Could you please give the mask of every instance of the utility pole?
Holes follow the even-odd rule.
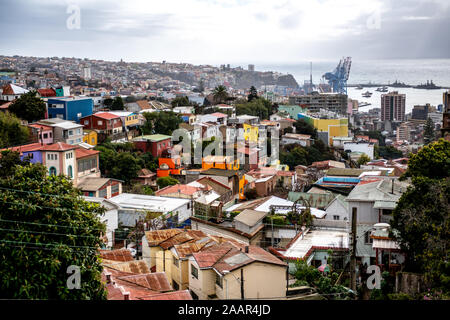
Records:
[[[351,256],[350,267],[351,290],[356,291],[356,245],[357,241],[356,230],[357,212],[357,208],[352,208],[352,242]]]

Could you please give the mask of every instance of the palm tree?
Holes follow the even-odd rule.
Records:
[[[216,87],[215,88],[213,91],[214,101],[217,103],[224,103],[228,97],[228,95],[226,87],[222,85],[220,85]]]

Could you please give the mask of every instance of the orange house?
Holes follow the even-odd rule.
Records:
[[[181,159],[180,157],[170,158],[165,158],[161,157],[157,159],[159,163],[159,167],[157,170],[157,177],[165,177],[171,175],[177,175],[181,174],[181,170],[185,168],[181,168]]]
[[[233,157],[229,156],[210,156],[212,155],[202,158],[202,169],[206,170],[211,168],[227,170],[239,170],[239,159],[233,160]]]

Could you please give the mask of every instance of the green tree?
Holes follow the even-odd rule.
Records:
[[[402,151],[399,150],[392,146],[381,146],[376,148],[377,151],[378,149],[378,156],[382,157],[384,159],[389,159],[387,160],[393,159],[397,159],[403,157],[403,155]]]
[[[124,103],[122,97],[118,96],[113,100],[112,106],[111,104],[110,109],[112,110],[124,110]]]
[[[370,158],[365,154],[363,154],[358,158],[357,163],[359,166],[363,165],[369,162],[370,162]]]
[[[172,107],[185,106],[191,106],[192,104],[188,97],[186,96],[180,96],[182,97],[177,97],[172,100],[171,103]]]
[[[399,233],[393,233],[402,250],[406,254],[406,269],[415,272],[423,272],[427,280],[431,282],[433,289],[443,289],[446,293],[450,293],[450,262],[448,258],[450,254],[449,240],[450,236],[450,207],[449,203],[450,195],[450,178],[438,179],[432,179],[425,177],[413,177],[413,183],[401,197],[393,213],[392,227]]]
[[[111,107],[113,104],[114,100],[112,98],[108,97],[109,98],[105,98],[103,102],[104,106],[109,107],[107,108],[111,108]]]
[[[111,171],[110,176],[117,179],[123,180],[128,185],[133,179],[137,178],[137,172],[141,169],[138,163],[138,161],[134,156],[129,153],[125,152],[120,152],[115,158],[115,164]]]
[[[406,174],[401,178],[411,177],[412,184],[402,196],[393,212],[393,235],[406,255],[406,270],[417,272],[423,272],[434,291],[441,290],[448,296],[450,292],[450,263],[448,259],[450,252],[449,240],[450,236],[450,207],[449,203],[450,195],[450,142],[443,139],[431,143],[422,148],[416,155],[411,155]]]
[[[253,86],[251,86],[249,95],[248,96],[248,102],[250,102],[254,99],[257,99],[258,97],[257,91],[255,87]]]
[[[433,122],[431,118],[429,116],[424,127],[424,143],[427,144],[428,144],[435,140],[435,127]]]
[[[37,121],[45,117],[46,110],[46,106],[44,101],[40,98],[36,96],[37,92],[35,91],[30,91],[30,92],[23,94],[17,99],[9,106],[9,111],[14,114],[21,119],[27,120],[29,122]]]
[[[149,113],[149,112],[144,113],[144,116],[147,122],[140,128],[144,134],[155,134],[155,133],[159,134],[172,135],[174,130],[178,129],[179,125],[182,121],[181,117],[177,114],[171,111],[163,111],[159,112],[153,112]]]
[[[228,93],[226,87],[222,85],[218,85],[220,86],[215,87],[213,91],[213,94],[214,100],[217,104],[224,103],[225,103],[228,97]]]
[[[167,177],[161,177],[157,178],[156,182],[158,186],[160,189],[164,188],[168,186],[179,184],[179,181],[176,179],[170,176],[165,176]]]
[[[421,176],[428,177],[432,179],[438,179],[448,177],[450,176],[450,141],[443,139],[441,139],[436,142],[424,146],[417,154],[411,154],[408,163],[408,169],[404,176],[406,177]]]
[[[14,115],[7,112],[0,112],[0,148],[2,148],[20,145],[27,143],[29,139],[29,132],[27,127],[21,125],[20,120]]]
[[[103,244],[101,237],[105,231],[105,226],[99,221],[104,209],[97,204],[86,202],[78,190],[73,187],[71,180],[64,176],[47,176],[47,169],[40,164],[17,165],[11,175],[0,178],[0,251],[0,299],[89,300],[106,299],[106,291],[101,279],[102,267],[99,260],[98,250]],[[81,278],[80,289],[69,290],[68,285],[68,267],[73,265],[79,267]]]
[[[251,200],[259,198],[258,197],[257,190],[254,188],[247,190],[244,192],[244,195],[247,200]]]
[[[317,129],[313,127],[313,126],[303,119],[298,119],[294,124],[295,129],[296,127],[296,133],[301,134],[312,135],[310,136],[314,139],[317,139]]]

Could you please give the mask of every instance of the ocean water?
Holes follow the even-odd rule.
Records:
[[[352,59],[352,62],[348,84],[362,84],[375,83],[388,84],[397,81],[412,85],[416,85],[424,83],[428,80],[432,80],[438,86],[450,87],[450,59],[382,60],[360,60]],[[389,91],[396,91],[406,94],[406,113],[411,112],[413,106],[428,103],[435,106],[442,104],[442,92],[447,91],[439,89],[435,90],[430,90],[407,88],[393,88],[389,87]],[[256,65],[256,70],[261,71],[270,70],[292,74],[300,85],[303,85],[305,80],[309,81],[310,75],[310,61],[304,61],[297,64],[260,65]],[[348,93],[350,98],[363,102],[371,103],[371,106],[360,108],[364,111],[381,106],[381,93],[375,91],[376,87],[358,90],[349,86]],[[313,62],[312,69],[313,83],[317,84],[322,81],[322,75],[327,72],[332,72],[337,66],[339,59],[333,61],[319,61]],[[373,93],[372,98],[365,98],[360,95],[367,90]]]

